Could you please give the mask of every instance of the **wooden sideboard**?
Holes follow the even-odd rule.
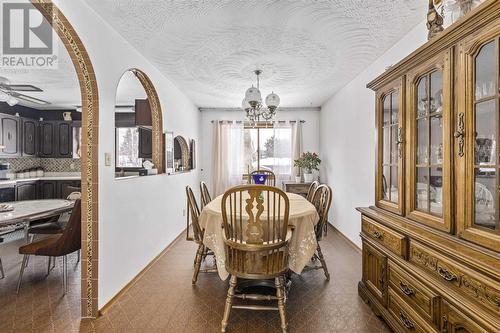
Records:
[[[306,197],[311,183],[299,183],[292,181],[283,181],[283,187],[285,191],[285,192],[298,194],[303,196]]]
[[[500,0],[488,0],[367,85],[376,92],[376,126],[377,130],[375,206],[357,209],[361,212],[362,264],[362,278],[359,284],[359,295],[397,332],[500,332],[500,144]]]

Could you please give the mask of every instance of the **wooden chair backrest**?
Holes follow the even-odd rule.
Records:
[[[69,200],[68,196],[75,192],[81,192],[81,188],[79,187],[72,186],[68,186],[63,189],[62,197],[64,198],[68,198]]]
[[[317,187],[315,191],[311,202],[315,207],[318,213],[319,217],[319,221],[316,227],[316,236],[318,240],[322,239],[327,226],[329,209],[330,209],[332,201],[332,191],[330,187],[326,184],[322,184]]]
[[[286,269],[288,254],[282,249],[288,245],[287,237],[289,213],[289,199],[283,191],[275,187],[264,185],[242,185],[230,189],[224,193],[221,204],[226,248],[226,267],[231,274],[246,278],[270,276]],[[267,261],[260,267],[260,271],[252,270],[250,263],[256,262],[260,257]]]
[[[187,205],[189,210],[194,236],[194,240],[197,242],[203,242],[203,230],[200,225],[199,222],[200,211],[194,195],[192,189],[188,186],[186,186]]]
[[[200,191],[201,195],[202,207],[205,207],[208,203],[212,201],[210,193],[207,186],[205,182],[201,181],[200,184]]]
[[[313,196],[316,189],[319,185],[320,185],[318,181],[313,181],[310,186],[308,190],[308,192],[306,198],[308,201],[312,202]]]
[[[267,175],[266,184],[266,185],[271,186],[276,186],[276,178],[274,172],[270,170],[264,169],[260,169],[258,170],[252,171],[250,175],[251,179],[251,182],[254,183],[254,181],[252,176],[255,174],[263,174]]]

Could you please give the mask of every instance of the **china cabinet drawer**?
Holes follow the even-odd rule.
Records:
[[[372,239],[379,243],[392,252],[404,258],[406,257],[407,241],[407,237],[394,231],[389,228],[382,225],[369,218],[363,216],[362,221],[362,232]]]
[[[389,285],[398,295],[408,303],[424,318],[431,323],[435,323],[435,319],[438,314],[439,300],[439,296],[426,287],[422,284],[418,282],[412,277],[399,268],[391,261],[389,262],[388,271]]]
[[[412,310],[410,306],[405,303],[397,294],[392,288],[389,288],[388,297],[388,309],[391,314],[398,322],[404,330],[406,332],[414,332],[418,333],[431,332],[435,332],[431,325],[427,324],[417,313]]]
[[[453,286],[463,292],[467,297],[476,301],[500,315],[500,283],[494,281],[481,275],[478,273],[448,259],[434,251],[413,241],[410,244],[410,250],[409,261],[424,269],[437,277],[447,285]]]

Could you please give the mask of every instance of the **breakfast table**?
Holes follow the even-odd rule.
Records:
[[[317,243],[314,229],[319,220],[319,216],[314,206],[302,196],[292,193],[286,193],[290,201],[289,219],[288,224],[294,226],[294,230],[288,247],[289,255],[289,268],[299,275],[304,268],[313,256],[317,247]],[[200,226],[205,229],[203,244],[213,251],[216,259],[219,277],[224,281],[229,275],[225,267],[225,251],[223,231],[222,227],[223,223],[221,201],[222,203],[222,195],[220,195],[205,206],[202,211],[200,217]]]
[[[26,240],[28,240],[28,229],[31,223],[31,222],[42,219],[60,215],[61,214],[72,210],[74,202],[70,200],[56,199],[46,199],[42,200],[33,200],[10,202],[0,204],[1,210],[8,209],[4,211],[0,211],[0,228],[3,229],[11,226],[15,228],[21,226],[24,228]]]

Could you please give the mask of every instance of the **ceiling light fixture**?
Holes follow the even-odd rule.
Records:
[[[14,106],[19,103],[19,100],[16,98],[12,96],[9,96],[9,97],[6,102],[7,102],[8,105],[12,107],[13,106]]]
[[[267,108],[263,108],[261,93],[259,89],[260,85],[259,75],[262,74],[262,70],[254,70],[257,78],[257,87],[252,86],[248,88],[245,94],[245,97],[242,102],[242,107],[246,114],[246,119],[252,123],[255,123],[262,120],[269,121],[273,119],[276,115],[277,107],[279,106],[280,100],[279,96],[273,92],[266,97],[265,101]]]
[[[0,91],[0,102],[5,102],[9,99],[10,95],[9,95],[3,91]]]

